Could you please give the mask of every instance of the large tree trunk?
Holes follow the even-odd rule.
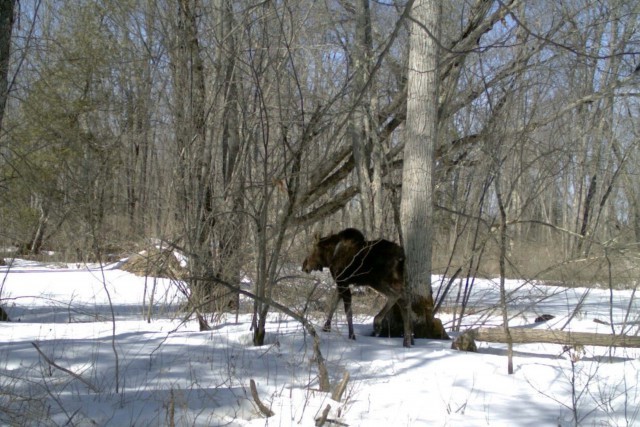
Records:
[[[408,310],[415,295],[432,301],[431,272],[432,240],[434,235],[433,218],[433,186],[432,179],[434,160],[434,150],[437,138],[438,100],[438,41],[433,37],[439,37],[440,17],[439,2],[432,0],[418,0],[413,4],[411,25],[408,82],[407,115],[406,119],[401,208],[402,239],[406,254],[405,267],[405,276]],[[425,309],[424,320],[426,329],[433,326],[433,312]],[[405,346],[410,345],[411,323],[405,320]],[[420,323],[424,319],[417,319],[416,325]]]

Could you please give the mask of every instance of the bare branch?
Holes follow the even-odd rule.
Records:
[[[254,401],[258,407],[261,413],[267,418],[275,415],[275,413],[260,400],[257,390],[256,384],[254,379],[250,379],[250,390]]]
[[[90,382],[86,380],[80,375],[70,370],[59,365],[49,358],[40,348],[36,342],[32,342],[32,344],[37,351],[44,360],[51,366],[66,373],[76,379],[80,381],[88,387],[92,391],[99,394],[100,390]]]

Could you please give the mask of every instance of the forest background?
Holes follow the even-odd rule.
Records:
[[[198,279],[213,276],[231,284],[250,274],[259,298],[266,298],[284,277],[283,266],[300,265],[315,231],[324,234],[350,226],[362,229],[368,237],[400,241],[400,209],[411,16],[406,2],[366,1],[120,1],[34,1],[6,2],[16,5],[6,83],[6,102],[0,138],[0,247],[16,246],[19,256],[38,257],[51,250],[59,260],[102,261],[146,248],[159,240],[188,254],[191,293],[210,302],[212,283]],[[435,145],[433,271],[450,277],[497,276],[503,247],[507,276],[565,284],[598,283],[617,287],[635,285],[640,234],[639,103],[640,4],[625,0],[548,2],[460,0],[441,3],[441,34],[435,38],[439,51],[438,139]]]

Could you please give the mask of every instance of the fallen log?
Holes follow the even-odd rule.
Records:
[[[636,336],[602,334],[598,333],[576,332],[553,330],[514,328],[509,330],[510,337],[507,336],[503,328],[479,328],[468,330],[457,338],[453,343],[451,348],[464,351],[476,351],[475,346],[475,341],[521,344],[534,343],[546,343],[568,345],[586,345],[610,347],[640,348],[640,337]]]

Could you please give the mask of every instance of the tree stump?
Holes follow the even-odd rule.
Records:
[[[412,308],[413,314],[413,326],[414,338],[442,339],[445,340],[451,339],[446,332],[441,321],[433,316],[433,300],[418,295],[413,298]],[[387,337],[403,337],[404,333],[404,329],[401,311],[399,306],[396,303],[382,322],[381,335]]]
[[[477,347],[472,335],[473,334],[462,334],[456,338],[452,344],[451,348],[455,350],[471,352],[477,352]]]
[[[10,319],[4,308],[0,306],[0,321],[7,322],[11,321],[10,320]]]

